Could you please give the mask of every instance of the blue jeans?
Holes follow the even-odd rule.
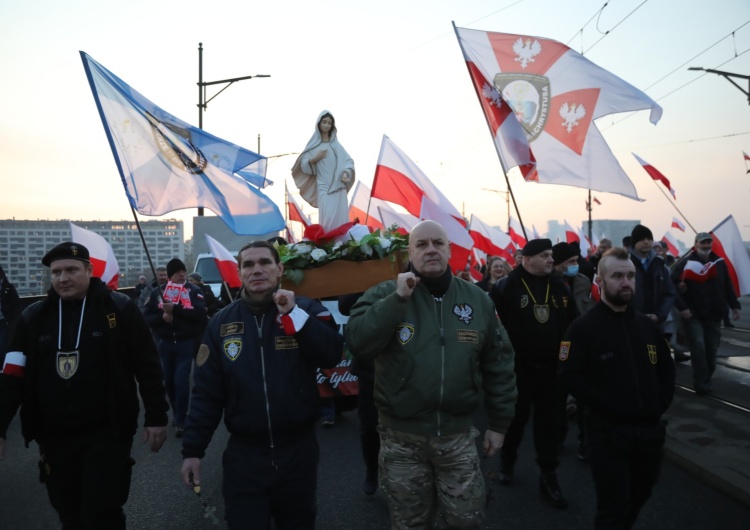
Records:
[[[186,422],[190,394],[189,381],[192,364],[198,345],[198,339],[169,340],[159,339],[158,348],[164,375],[164,382],[168,397],[173,413],[173,423],[178,426],[184,426]]]
[[[691,318],[683,321],[689,339],[694,391],[704,393],[711,390],[711,379],[716,367],[716,357],[720,341],[720,330],[721,320],[704,321]]]

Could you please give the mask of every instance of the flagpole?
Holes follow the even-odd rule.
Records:
[[[592,234],[592,208],[593,210],[592,200],[591,189],[588,189],[588,201],[587,205],[588,215],[588,234],[589,242],[593,241]]]
[[[157,289],[161,291],[161,287],[158,283],[155,266],[154,265],[148,248],[145,239],[135,208],[131,204],[130,206],[145,252],[155,281],[157,285]]]
[[[697,234],[697,230],[696,230],[685,216],[674,203],[669,197],[656,180],[651,179],[655,186],[656,185],[659,190],[667,199],[670,203],[693,231]]]
[[[512,190],[504,163],[498,153],[498,156],[509,194],[512,199],[515,210],[523,233],[524,239],[529,240],[525,228],[516,199]],[[466,63],[466,54],[459,36],[457,32],[457,28],[454,21],[452,21],[453,28],[455,33],[464,58],[464,62]],[[495,136],[485,116],[485,121],[490,131],[491,138]],[[472,74],[468,64],[466,64],[471,79]],[[479,101],[481,107],[481,98]],[[477,93],[477,97],[479,100],[479,96]]]

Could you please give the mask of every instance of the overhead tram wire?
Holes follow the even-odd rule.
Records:
[[[606,37],[620,25],[645,4],[649,0],[645,0],[618,22],[610,29],[606,31],[602,31],[599,27],[599,20],[597,19],[597,24],[596,28],[602,36],[590,46],[587,50],[584,51],[582,45],[580,54],[583,55],[589,51]],[[569,45],[576,36],[580,34],[582,35],[584,29],[594,18],[600,18],[603,11],[609,3],[609,0],[608,0],[576,33],[565,45]]]

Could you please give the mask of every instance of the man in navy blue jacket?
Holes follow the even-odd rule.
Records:
[[[243,289],[238,300],[221,310],[210,322],[197,355],[191,406],[183,442],[182,478],[185,484],[200,484],[200,461],[222,416],[231,435],[223,457],[223,490],[228,528],[264,527],[272,517],[278,529],[309,529],[315,526],[317,473],[319,453],[314,427],[320,412],[316,368],[334,367],[342,357],[343,341],[330,314],[320,303],[278,288],[284,270],[276,248],[264,241],[253,241],[240,251],[238,260]]]

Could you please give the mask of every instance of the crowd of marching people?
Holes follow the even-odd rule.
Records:
[[[88,248],[68,241],[50,249],[41,262],[50,269],[52,287],[44,298],[17,312],[18,296],[1,270],[0,326],[3,368],[0,378],[0,459],[5,457],[6,430],[19,408],[23,438],[40,446],[40,476],[64,528],[126,528],[123,509],[130,487],[131,449],[141,416],[144,442],[157,453],[166,439],[171,415],[173,436],[181,439],[183,462],[180,474],[185,485],[200,491],[202,458],[222,418],[230,435],[223,457],[224,516],[229,528],[314,529],[319,451],[315,428],[322,417],[316,370],[336,366],[342,359],[344,340],[359,377],[363,489],[368,496],[380,491],[389,507],[391,528],[479,528],[484,520],[486,479],[479,467],[480,456],[499,455],[496,481],[511,489],[527,422],[531,424],[541,501],[560,510],[569,505],[557,477],[560,450],[567,431],[569,410],[576,409],[579,458],[589,463],[597,496],[594,528],[631,528],[658,479],[665,435],[662,417],[674,395],[675,363],[690,359],[696,395],[710,394],[722,321],[739,318],[740,307],[725,264],[712,250],[713,235],[699,232],[693,249],[679,260],[670,260],[647,227],[638,224],[620,248],[605,238],[590,256],[581,256],[579,245],[540,239],[528,240],[512,265],[498,255],[489,257],[481,282],[454,273],[448,265],[452,249],[445,228],[435,221],[421,221],[409,233],[409,270],[364,292],[341,297],[338,307],[350,317],[343,336],[325,305],[280,287],[284,269],[276,244],[255,240],[241,249],[237,259],[242,288],[235,300],[221,301],[177,258],[170,260],[150,285],[143,276],[133,299],[110,289],[94,276]],[[472,425],[477,413],[486,415],[487,430],[482,434]],[[686,348],[669,348],[677,336]]]

